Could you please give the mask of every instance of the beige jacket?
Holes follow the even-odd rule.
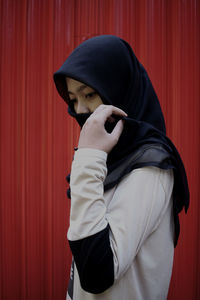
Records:
[[[70,183],[71,191],[71,201],[70,224],[67,236],[70,241],[76,241],[93,235],[104,229],[109,223],[110,229],[109,233],[110,245],[113,253],[114,269],[114,284],[102,293],[98,294],[93,294],[86,292],[81,288],[78,274],[76,266],[73,271],[73,300],[166,300],[171,276],[172,269],[174,249],[173,239],[174,229],[172,203],[172,192],[174,180],[172,170],[164,170],[154,167],[147,167],[136,169],[124,177],[119,184],[110,190],[104,193],[103,183],[107,173],[107,169],[106,164],[107,154],[102,151],[94,149],[79,149],[75,154],[72,166]],[[68,294],[66,299],[71,299]]]

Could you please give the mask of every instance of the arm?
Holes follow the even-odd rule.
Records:
[[[100,293],[109,287],[114,282],[113,255],[110,246],[107,222],[104,217],[106,208],[102,201],[103,191],[103,184],[106,174],[106,162],[107,154],[114,146],[117,142],[120,135],[123,129],[123,124],[122,120],[119,121],[111,134],[107,133],[104,127],[106,120],[112,120],[112,113],[121,117],[127,114],[120,109],[112,106],[100,105],[86,122],[81,131],[78,148],[84,153],[84,149],[86,156],[80,163],[73,162],[70,182],[72,199],[70,219],[70,226],[68,234],[69,243],[77,266],[82,287],[87,291],[94,293]],[[83,148],[92,148],[97,149],[98,155],[91,155],[91,160],[87,155],[88,150]],[[96,232],[98,232],[94,239],[86,238],[92,234],[92,229]],[[97,160],[99,163],[95,171],[92,166],[93,160]],[[94,229],[91,220],[88,221],[88,215],[96,220],[95,228]],[[85,237],[81,235],[82,229],[85,230]],[[85,210],[82,205],[83,203],[86,203]],[[103,245],[103,249],[101,249],[100,245]],[[102,158],[104,162],[102,165]]]
[[[112,285],[114,280],[114,275],[113,254],[110,246],[109,235],[109,230],[108,223],[106,219],[106,206],[103,195],[103,182],[107,173],[106,162],[107,155],[105,152],[94,149],[81,149],[76,151],[72,165],[70,185],[71,191],[71,199],[70,226],[68,232],[68,238],[71,250],[77,267],[82,288],[87,291],[93,293],[98,293],[102,292]]]

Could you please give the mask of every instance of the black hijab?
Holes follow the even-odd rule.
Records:
[[[68,113],[75,118],[81,127],[89,116],[91,114],[76,114],[69,99],[65,77],[70,77],[83,83],[91,87],[98,92],[104,104],[111,104],[120,108],[125,111],[128,115],[125,119],[124,129],[117,144],[108,155],[107,163],[108,173],[104,183],[104,190],[106,191],[116,185],[123,177],[134,169],[146,166],[153,166],[165,169],[173,169],[174,173],[173,206],[174,210],[175,232],[175,245],[177,244],[180,228],[178,214],[183,208],[187,211],[189,204],[189,191],[185,169],[180,156],[174,145],[166,135],[165,122],[158,99],[146,71],[137,59],[130,45],[125,41],[118,37],[110,35],[102,35],[87,40],[81,44],[74,50],[61,67],[54,75],[54,80],[58,91],[61,96],[68,104]],[[108,131],[112,129],[112,125],[107,122],[106,127]]]

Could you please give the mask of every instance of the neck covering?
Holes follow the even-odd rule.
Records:
[[[180,228],[178,215],[184,207],[186,213],[189,206],[189,192],[186,174],[184,166],[180,156],[176,148],[170,139],[166,135],[165,122],[159,102],[151,82],[146,71],[142,65],[138,60],[129,44],[121,38],[111,35],[102,35],[87,40],[80,44],[70,55],[58,71],[54,73],[54,81],[57,89],[60,95],[68,104],[68,113],[75,118],[81,127],[82,127],[90,114],[76,114],[74,110],[72,102],[70,102],[65,78],[70,77],[89,86],[98,92],[104,104],[113,105],[122,109],[128,114],[128,117],[124,117],[124,128],[117,144],[108,155],[107,163],[108,173],[104,183],[104,190],[106,191],[116,185],[123,177],[134,169],[146,166],[153,166],[165,169],[173,169],[174,173],[173,204],[175,228],[175,234],[174,243],[176,247],[180,231]],[[113,124],[106,122],[105,128],[110,132],[116,123]]]

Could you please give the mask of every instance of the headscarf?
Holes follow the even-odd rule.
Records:
[[[107,163],[108,173],[104,183],[104,191],[108,190],[117,184],[123,177],[134,169],[146,166],[153,166],[165,169],[173,169],[174,173],[173,204],[175,228],[175,237],[174,242],[176,247],[180,231],[180,227],[178,215],[183,208],[187,211],[189,204],[189,192],[186,174],[184,166],[180,156],[176,148],[170,139],[166,135],[165,123],[162,111],[156,94],[146,71],[142,65],[138,60],[129,44],[121,38],[111,35],[102,35],[87,40],[80,44],[71,54],[57,72],[54,73],[54,81],[60,95],[68,104],[68,113],[75,118],[81,127],[82,127],[90,114],[76,114],[73,107],[72,102],[70,102],[65,78],[69,77],[81,82],[89,86],[98,92],[104,104],[110,104],[122,109],[129,115],[124,118],[124,128],[117,144],[108,155]],[[107,131],[111,131],[114,125],[110,123],[106,122]]]

